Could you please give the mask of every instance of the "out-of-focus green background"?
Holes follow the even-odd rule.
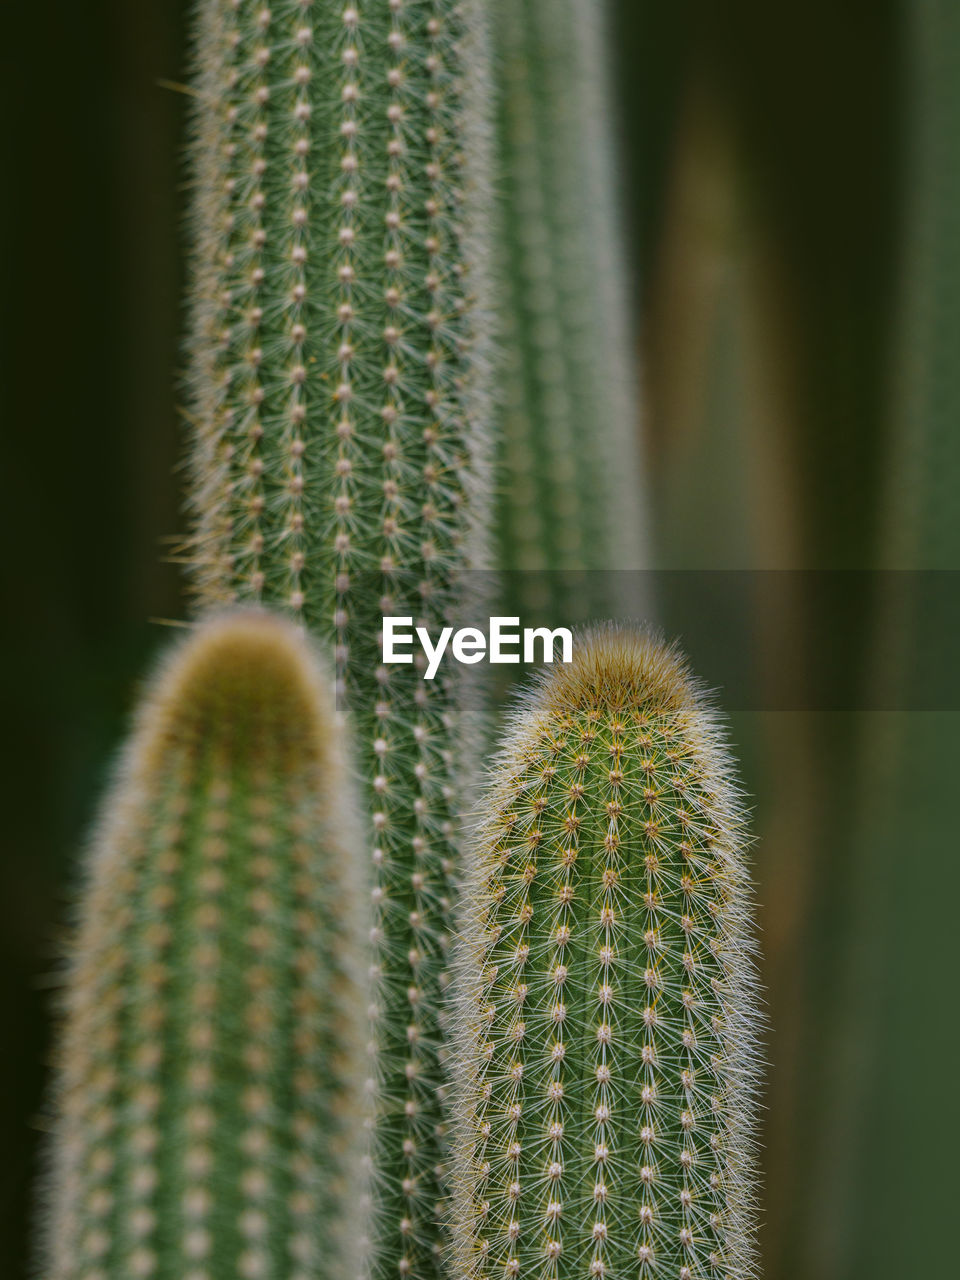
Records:
[[[950,134],[950,83],[960,79],[960,29],[947,0],[615,1],[611,75],[646,408],[645,434],[660,568],[842,571],[843,622],[824,638],[801,575],[786,572],[776,609],[762,593],[750,623],[775,661],[756,676],[770,709],[734,711],[731,722],[756,810],[756,866],[771,1020],[771,1070],[764,1117],[765,1212],[761,1241],[766,1275],[783,1280],[873,1280],[953,1274],[951,1152],[959,1135],[953,1004],[957,965],[951,909],[960,894],[953,802],[960,717],[955,710],[885,711],[870,698],[872,670],[905,659],[888,634],[926,625],[892,611],[867,568],[960,568],[960,536],[929,551],[901,530],[899,469],[920,418],[960,405],[959,346],[960,252],[947,253],[960,213],[951,202],[950,159],[960,173],[960,134]],[[48,976],[59,945],[77,851],[139,680],[168,620],[183,617],[177,572],[161,558],[179,523],[174,377],[181,310],[182,94],[167,85],[183,78],[184,0],[51,0],[41,8],[15,4],[5,15],[3,252],[3,559],[4,847],[0,863],[0,1275],[21,1277],[47,1045]],[[778,697],[785,673],[802,688],[812,644],[828,645],[839,699]],[[925,637],[941,659],[951,642],[938,632]],[[940,499],[960,482],[944,463]],[[936,298],[911,289],[926,269]],[[925,391],[904,392],[909,367]]]

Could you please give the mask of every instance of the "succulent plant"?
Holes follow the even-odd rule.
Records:
[[[819,1226],[787,1243],[799,1272],[836,1280],[864,1267],[879,1280],[943,1270],[946,1256],[939,1226],[951,1213],[949,1181],[925,1176],[943,1149],[943,1126],[919,1126],[910,1112],[887,1118],[888,1079],[883,1066],[920,1038],[935,1061],[952,1053],[952,1023],[941,1018],[939,984],[920,983],[902,959],[922,937],[923,965],[941,973],[952,965],[950,932],[929,928],[930,884],[944,885],[952,870],[958,708],[956,696],[957,571],[960,567],[960,512],[955,495],[960,461],[960,383],[956,355],[960,341],[960,173],[953,159],[960,120],[960,10],[944,0],[917,0],[903,10],[903,209],[897,316],[887,362],[890,373],[885,467],[880,492],[880,564],[884,571],[873,582],[873,612],[859,729],[854,806],[843,774],[837,781],[836,813],[852,819],[843,854],[849,863],[846,894],[835,908],[844,925],[820,966],[841,976],[825,1000],[816,1000],[817,1026],[828,1065],[810,1086],[819,1126],[797,1214]],[[910,864],[923,874],[904,874],[906,849]]]
[[[484,225],[482,142],[483,33],[476,4],[468,0],[387,0],[344,7],[293,0],[272,4],[203,0],[197,5],[192,218],[193,222],[192,335],[189,342],[194,530],[188,564],[197,595],[204,606],[241,598],[270,599],[348,647],[372,616],[396,574],[442,586],[463,562],[474,454],[481,447],[476,416],[478,268],[475,239]]]
[[[960,394],[955,358],[960,332],[956,300],[960,281],[960,181],[951,157],[960,111],[955,65],[960,47],[960,21],[952,6],[940,0],[919,0],[911,9],[906,34],[906,70],[911,91],[906,126],[910,145],[906,151],[905,252],[900,282],[902,314],[898,332],[894,431],[891,437],[891,462],[883,496],[892,531],[885,549],[884,562],[895,568],[956,569],[960,563],[960,529],[953,492],[960,459],[955,423]]]
[[[457,983],[461,1050],[454,1263],[457,1276],[484,1277],[745,1276],[753,1274],[753,1125],[758,1066],[756,984],[742,808],[719,722],[676,652],[647,634],[610,628],[580,635],[572,663],[546,673],[516,707],[487,801],[469,910]]]
[[[645,497],[640,468],[640,426],[628,305],[623,284],[623,245],[618,224],[616,167],[611,142],[604,4],[583,0],[494,0],[497,65],[497,169],[500,186],[497,295],[503,371],[498,407],[502,472],[497,528],[502,568],[543,572],[543,576],[506,583],[527,606],[534,587],[565,621],[573,597],[610,588],[592,574],[571,579],[562,572],[648,568],[645,544]]]
[[[248,610],[209,621],[169,655],[148,689],[90,844],[65,986],[43,1249],[44,1280],[217,1280],[227,1278],[354,1276],[363,1235],[361,1171],[364,1160],[362,1011],[367,1003],[363,889],[356,853],[356,821],[330,683],[294,625]]]
[[[487,39],[480,0],[364,0],[347,4],[202,0],[197,4],[192,216],[194,229],[190,354],[192,538],[186,555],[200,608],[237,600],[262,601],[288,611],[330,643],[350,716],[368,803],[366,858],[375,864],[373,1083],[380,1100],[374,1134],[375,1271],[419,1277],[437,1273],[439,1168],[444,1152],[442,991],[455,894],[463,778],[453,759],[461,701],[445,673],[428,683],[417,666],[381,666],[381,614],[410,616],[427,627],[440,626],[462,601],[464,569],[482,563],[485,458],[484,245],[491,188],[486,162]]]

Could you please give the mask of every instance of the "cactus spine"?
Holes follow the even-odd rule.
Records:
[[[374,1148],[375,1272],[423,1277],[437,1273],[438,1163],[443,1157],[441,993],[457,862],[458,781],[450,755],[458,699],[445,678],[425,684],[416,668],[380,666],[380,614],[408,615],[433,628],[458,604],[462,569],[475,561],[482,527],[483,418],[482,245],[489,182],[484,167],[485,48],[479,0],[360,0],[342,5],[301,0],[199,0],[197,8],[192,372],[194,533],[189,558],[200,605],[250,598],[284,608],[333,643],[369,798],[368,855],[374,862],[375,1082],[380,1101]]]
[[[498,311],[504,357],[501,423],[503,480],[498,516],[502,567],[523,570],[600,570],[645,568],[643,498],[639,464],[639,412],[631,371],[635,362],[623,289],[614,161],[609,141],[603,6],[592,0],[495,0],[499,86],[497,128],[502,238]]]
[[[668,1276],[681,1279],[752,1274],[752,1102],[756,1078],[756,1000],[742,814],[718,723],[675,652],[642,633],[610,629],[579,636],[573,663],[546,674],[518,706],[486,807],[473,907],[480,932],[464,945],[458,986],[465,1040],[456,1219],[457,1275],[476,1277]]]
[[[363,986],[367,965],[352,812],[330,689],[293,625],[250,611],[207,623],[168,659],[149,690],[91,845],[79,924],[67,977],[42,1274],[46,1280],[202,1280],[353,1275],[362,1231],[356,1171],[362,1166]]]

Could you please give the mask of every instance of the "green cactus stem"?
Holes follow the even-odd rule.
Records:
[[[270,6],[245,0],[199,0],[197,8],[192,210],[194,231],[190,389],[194,413],[191,501],[196,520],[189,564],[198,596],[205,606],[248,597],[281,605],[349,647],[398,573],[406,572],[443,585],[463,560],[475,439],[477,274],[473,240],[484,214],[476,141],[483,124],[476,98],[484,70],[475,4],[458,0],[379,0],[351,5],[282,0]]]
[[[954,1050],[954,1022],[941,1016],[941,984],[918,982],[903,958],[922,946],[925,971],[950,972],[954,950],[950,931],[930,927],[932,885],[942,902],[955,882],[956,743],[960,726],[954,683],[958,613],[955,574],[960,568],[960,506],[956,500],[960,460],[960,176],[955,153],[960,120],[960,9],[946,0],[917,0],[903,10],[904,117],[903,238],[896,323],[890,350],[890,415],[881,498],[880,576],[857,761],[856,823],[843,854],[851,860],[846,897],[836,906],[844,921],[839,950],[822,960],[823,971],[842,975],[828,1000],[817,1000],[818,1046],[829,1065],[811,1084],[820,1140],[814,1147],[797,1213],[800,1222],[817,1221],[817,1233],[800,1230],[787,1242],[797,1274],[840,1280],[866,1267],[872,1280],[943,1271],[946,1256],[941,1224],[951,1218],[953,1200],[951,1179],[926,1176],[941,1158],[944,1131],[952,1130],[956,1109],[932,1126],[919,1125],[911,1110],[888,1115],[889,1078],[883,1067],[921,1038],[931,1061],[947,1061]],[[851,813],[849,787],[838,797],[838,812]],[[889,1223],[910,1223],[910,1230],[885,1230]]]
[[[960,441],[956,428],[960,391],[956,355],[960,334],[960,175],[953,161],[953,148],[960,119],[960,94],[955,70],[960,52],[960,13],[944,0],[919,0],[910,8],[905,43],[910,88],[905,179],[904,260],[901,274],[894,417],[888,472],[883,499],[890,530],[882,553],[886,567],[954,570],[960,567],[960,524],[954,490],[960,463]]]
[[[340,4],[303,0],[198,0],[196,33],[191,370],[191,575],[200,607],[249,599],[287,610],[332,644],[369,800],[366,855],[374,863],[376,997],[374,1082],[380,1101],[374,1144],[375,1272],[423,1277],[438,1273],[438,1168],[443,1156],[441,992],[454,896],[462,781],[451,760],[460,703],[445,674],[427,683],[415,667],[380,666],[381,614],[407,615],[435,630],[460,601],[464,569],[482,561],[485,393],[483,243],[492,188],[485,164],[486,51],[480,0],[361,0]]]
[[[250,610],[208,622],[169,656],[148,690],[91,843],[66,982],[41,1273],[45,1280],[220,1280],[355,1276],[362,1235],[363,1093],[365,1061],[362,1029],[367,961],[352,807],[330,687],[296,627]]]
[[[719,723],[675,651],[642,633],[609,629],[579,636],[572,664],[551,670],[518,706],[487,803],[473,902],[480,933],[464,942],[458,990],[465,1045],[456,1203],[456,1274],[473,1277],[670,1277],[676,1280],[753,1274],[753,1101],[757,1072],[757,1021],[751,915],[744,855],[743,814]]]
[[[498,307],[503,353],[503,386],[500,395],[501,468],[498,528],[501,567],[508,569],[549,571],[639,569],[647,567],[644,528],[645,499],[639,461],[640,420],[617,208],[616,165],[612,147],[604,5],[590,0],[494,0],[498,68],[497,159],[501,190]],[[563,588],[560,574],[542,579],[547,593]],[[521,582],[525,596],[536,580]],[[554,601],[561,612],[569,600]]]

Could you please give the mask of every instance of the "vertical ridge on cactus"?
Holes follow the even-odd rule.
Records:
[[[504,379],[501,395],[502,489],[498,513],[503,568],[550,571],[645,568],[644,497],[639,464],[639,417],[617,213],[616,170],[611,146],[603,6],[588,0],[495,0],[499,84],[497,128],[502,240],[499,287]]]
[[[366,1002],[362,879],[355,844],[356,823],[329,683],[293,625],[250,610],[205,623],[168,658],[148,690],[91,843],[66,981],[43,1248],[45,1280],[216,1280],[220,1277],[353,1276],[363,1231],[359,1174],[364,1158],[362,1012]]]
[[[456,829],[463,783],[453,760],[460,700],[445,675],[425,683],[418,668],[380,665],[381,614],[407,615],[434,629],[455,609],[465,589],[461,571],[483,562],[485,452],[484,242],[491,186],[486,165],[486,41],[481,0],[361,0],[343,5],[302,0],[197,0],[192,216],[194,228],[190,354],[192,534],[187,559],[199,606],[253,599],[287,611],[331,643],[355,738],[368,801],[367,854],[375,866],[373,1082],[379,1101],[374,1136],[374,1273],[428,1278],[438,1271],[439,1166],[444,1156],[442,996],[459,850]]]
[[[480,923],[462,945],[457,987],[463,1041],[455,1219],[455,1273],[483,1280],[487,1277],[746,1276],[754,1273],[753,1127],[758,1071],[758,1019],[751,903],[744,859],[744,817],[719,723],[676,652],[643,633],[611,628],[579,636],[572,664],[550,671],[518,705],[487,800],[469,912]]]

